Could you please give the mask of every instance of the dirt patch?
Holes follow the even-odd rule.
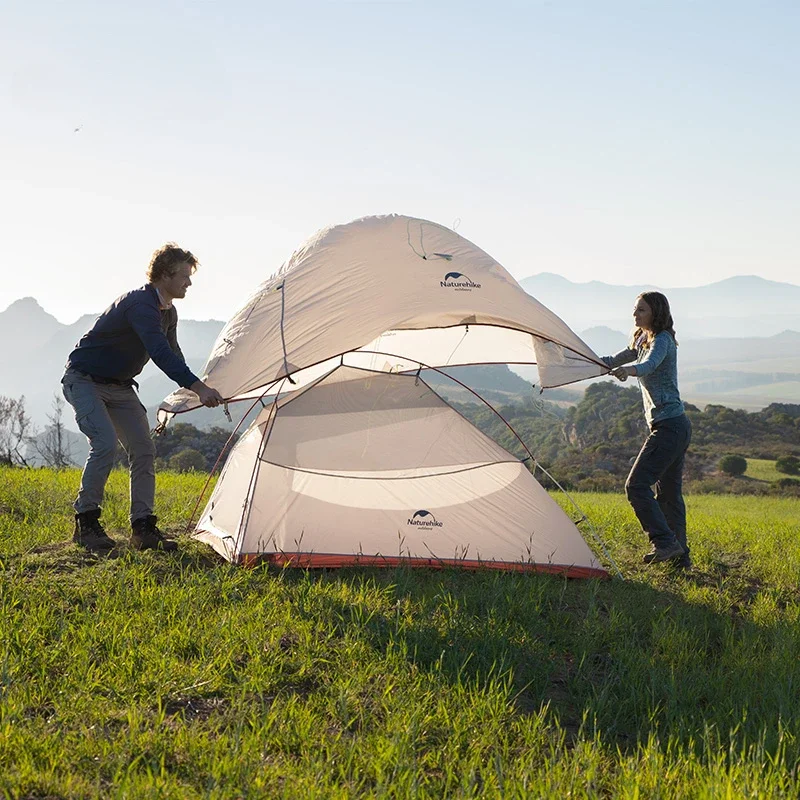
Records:
[[[20,509],[14,508],[5,503],[0,503],[0,516],[8,516],[17,521],[21,521],[25,519],[25,513]]]
[[[55,708],[52,704],[48,703],[47,704],[35,706],[31,706],[25,709],[23,713],[23,717],[29,720],[40,719],[47,723],[51,722],[55,719],[56,713]]]
[[[197,721],[206,722],[212,715],[223,713],[230,707],[230,700],[220,696],[200,697],[180,696],[168,701],[164,707],[165,714],[169,717],[180,717],[186,721],[191,722]]]
[[[743,553],[735,553],[733,554],[721,554],[713,560],[711,567],[711,573],[725,578],[734,572],[740,573],[748,561],[748,557]]]
[[[163,699],[162,706],[166,724],[169,728],[181,723],[207,725],[218,728],[224,728],[235,723],[236,712],[231,698],[217,694],[203,696],[197,695],[180,695]],[[261,713],[266,713],[279,694],[265,695],[250,693],[243,698],[249,710],[257,709]],[[281,693],[287,691],[285,686]]]
[[[70,542],[38,546],[25,553],[17,554],[5,557],[2,562],[0,568],[17,571],[29,576],[41,573],[71,574],[90,567],[96,566],[101,561],[117,558],[120,554],[115,550],[103,555],[97,554],[77,548]]]

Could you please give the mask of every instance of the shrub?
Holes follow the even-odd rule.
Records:
[[[204,456],[197,450],[190,448],[186,448],[174,455],[169,460],[169,465],[171,469],[179,472],[202,471],[206,469],[206,464]]]
[[[740,476],[744,474],[747,468],[747,462],[745,458],[739,455],[727,455],[722,457],[718,463],[719,470],[728,475],[733,476]]]
[[[781,478],[769,485],[770,493],[775,495],[792,497],[796,497],[800,498],[800,480],[793,478]]]
[[[796,475],[800,474],[800,458],[791,455],[787,455],[777,459],[775,463],[775,467],[778,472],[790,475]]]
[[[757,481],[741,481],[722,474],[715,477],[711,477],[696,481],[691,481],[684,484],[684,492],[688,494],[722,494],[741,495],[764,496],[770,493],[774,484]],[[774,492],[782,496],[786,493],[787,489],[779,489]]]

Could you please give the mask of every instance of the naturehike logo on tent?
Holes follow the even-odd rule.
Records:
[[[439,281],[442,288],[450,288],[459,291],[470,291],[481,288],[481,284],[473,281],[463,273],[455,272],[448,272],[445,276],[443,281]]]
[[[412,517],[407,520],[407,525],[418,527],[431,528],[437,527],[439,528],[443,527],[443,523],[437,521],[435,517],[428,510],[417,510]]]

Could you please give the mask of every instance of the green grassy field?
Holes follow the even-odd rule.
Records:
[[[747,477],[762,481],[769,482],[777,481],[782,478],[792,477],[777,471],[774,460],[747,458],[747,469],[745,474]]]
[[[178,555],[136,553],[121,545],[117,556],[97,560],[69,544],[72,500],[80,474],[0,469],[0,796],[14,798],[458,797],[797,798],[800,781],[800,500],[698,495],[688,499],[695,572],[686,578],[638,563],[645,544],[623,496],[594,494],[576,496],[624,572],[626,580],[588,581],[484,572],[387,570],[301,571],[230,567],[198,543],[183,539]],[[170,533],[182,530],[205,476],[159,475],[158,512]],[[127,503],[126,475],[113,473],[104,517],[122,541]]]

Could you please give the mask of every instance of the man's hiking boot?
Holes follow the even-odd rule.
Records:
[[[684,548],[676,541],[671,544],[665,545],[660,547],[654,544],[649,552],[643,556],[643,563],[648,564],[658,563],[675,559],[685,554]]]
[[[99,520],[101,511],[98,509],[75,514],[75,526],[73,540],[77,545],[93,552],[108,552],[116,546],[116,542],[108,536]]]
[[[177,544],[173,541],[166,539],[163,534],[156,525],[157,518],[153,515],[134,520],[132,524],[131,546],[137,550],[157,550],[165,552],[171,552],[177,550]]]

